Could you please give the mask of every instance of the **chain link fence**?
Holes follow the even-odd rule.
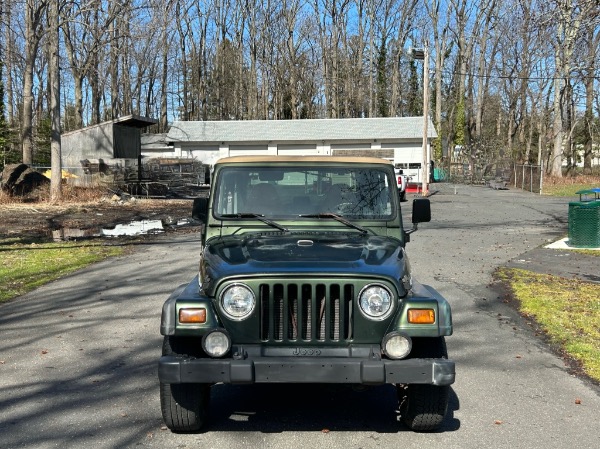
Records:
[[[543,166],[530,164],[517,164],[509,160],[502,160],[493,163],[485,164],[454,162],[449,166],[449,175],[444,179],[448,182],[456,184],[483,185],[498,189],[503,188],[517,188],[534,193],[541,194],[543,187]]]
[[[541,194],[543,187],[543,164],[539,165],[527,164],[522,165],[516,164],[514,166],[514,187],[517,188],[535,193]]]
[[[137,161],[128,160],[129,164],[112,163],[105,163],[102,159],[86,160],[81,161],[81,166],[71,167],[63,167],[63,178],[68,184],[78,187],[105,187],[111,190],[120,190],[135,196],[163,198],[172,196],[177,197],[197,196],[199,192],[203,192],[208,189],[209,177],[209,167],[201,162],[194,159],[182,158],[152,158],[144,161],[138,168]],[[50,167],[35,166],[36,170],[49,175]]]

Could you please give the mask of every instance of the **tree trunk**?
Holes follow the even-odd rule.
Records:
[[[167,96],[168,88],[167,90],[168,72],[168,52],[169,48],[168,41],[168,23],[165,21],[162,26],[161,33],[162,69],[161,82],[161,105],[160,109],[159,132],[166,132],[168,126],[167,107]],[[165,18],[169,18],[170,6],[164,6],[163,14]]]
[[[110,86],[111,98],[111,119],[115,119],[120,115],[119,92],[119,58],[118,56],[119,52],[120,38],[119,34],[120,30],[116,24],[117,19],[115,18],[109,25],[108,33],[110,37],[110,54],[109,69],[111,82]]]
[[[368,5],[368,19],[370,23],[369,40],[369,61],[368,80],[369,92],[368,117],[376,117],[375,107],[374,84],[373,68],[375,64],[374,56],[375,46],[375,38],[374,33],[375,29],[376,17],[375,3],[373,2]]]
[[[91,103],[92,109],[91,120],[92,124],[99,124],[101,121],[100,104],[101,106],[101,95],[99,83],[99,67],[100,61],[99,54],[99,50],[94,49],[90,59],[92,68],[89,79],[89,82],[91,90]],[[101,32],[99,28],[99,12],[97,8],[93,14],[93,27],[92,34],[94,35],[93,42],[99,42],[99,35]]]
[[[562,97],[561,93],[562,89],[562,84],[561,79],[557,76],[554,81],[554,120],[553,124],[554,140],[550,168],[550,175],[555,177],[562,178],[563,143],[564,134],[563,131],[562,108]],[[557,60],[556,63],[558,64],[561,62]]]
[[[562,167],[564,132],[564,125],[562,117],[563,107],[570,107],[570,102],[565,102],[564,92],[570,84],[571,76],[571,63],[577,40],[582,20],[587,20],[596,7],[597,2],[590,1],[577,5],[571,0],[555,0],[556,6],[551,13],[558,14],[554,47],[555,68],[554,97],[554,145],[551,163],[551,176],[562,177]]]
[[[127,8],[117,15],[119,18],[117,22],[121,39],[120,52],[120,64],[121,70],[120,81],[122,93],[119,115],[140,114],[140,104],[138,102],[134,110],[131,75],[132,71],[131,66],[131,48],[133,47],[132,40],[136,38],[131,33],[130,24],[132,20],[131,15],[131,10]],[[165,20],[169,19],[165,16]]]
[[[249,10],[249,42],[250,70],[248,84],[248,103],[247,107],[248,111],[248,117],[250,120],[254,120],[258,118],[258,67],[257,63],[258,55],[258,51],[257,20],[257,12],[255,2],[249,2],[248,6]]]
[[[600,40],[600,33],[590,24],[587,28],[586,39],[588,47],[587,62],[587,76],[584,82],[585,84],[586,98],[584,124],[584,133],[585,137],[584,144],[584,161],[583,174],[592,174],[592,165],[593,137],[592,133],[594,124],[593,106],[594,100],[594,84],[595,62],[596,54]]]
[[[50,102],[51,124],[51,176],[50,195],[53,202],[60,201],[62,197],[61,185],[62,181],[61,148],[61,128],[60,105],[60,78],[59,55],[59,1],[57,0],[48,7],[50,31],[49,35],[50,55],[50,81],[51,91]]]
[[[14,120],[13,100],[14,96],[12,73],[13,69],[13,47],[12,24],[12,0],[4,0],[4,9],[3,13],[6,21],[4,29],[5,37],[5,53],[4,66],[6,69],[6,76],[5,74],[6,81],[5,85],[6,99],[6,108],[8,125],[12,127]]]
[[[25,67],[23,75],[23,105],[22,128],[22,162],[30,166],[33,162],[33,86],[34,68],[38,49],[40,42],[41,20],[46,8],[46,1],[27,0],[26,4],[25,19]]]
[[[433,44],[435,51],[435,61],[434,84],[435,103],[434,122],[438,136],[437,140],[434,144],[439,156],[443,156],[443,143],[442,116],[442,86],[444,74],[443,68],[445,63],[447,44],[447,34],[448,30],[447,26],[443,26],[440,33],[440,22],[439,11],[441,4],[440,0],[436,0],[429,6],[425,3],[430,18],[432,22],[433,36]],[[446,11],[446,21],[449,22],[450,12],[450,4],[448,3]],[[452,150],[448,149],[449,160],[451,161]]]

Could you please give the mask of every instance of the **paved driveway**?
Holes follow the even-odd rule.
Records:
[[[530,330],[529,325],[504,304],[490,284],[492,270],[566,233],[567,201],[518,192],[469,187],[444,186],[432,199],[433,223],[423,224],[409,245],[410,260],[420,281],[434,285],[453,304],[456,334],[447,339],[451,357],[457,362],[457,381],[452,390],[451,409],[440,433],[420,434],[407,431],[396,422],[394,392],[387,386],[361,391],[319,386],[214,386],[212,393],[212,417],[209,432],[189,435],[165,431],[161,422],[156,369],[162,339],[158,333],[161,304],[175,286],[189,280],[197,268],[198,236],[164,236],[141,246],[130,256],[104,261],[0,307],[0,448],[100,447],[307,448],[323,446],[334,448],[470,448],[493,447],[528,448],[598,448],[598,419],[600,400],[598,389],[570,375],[561,359],[551,354]]]

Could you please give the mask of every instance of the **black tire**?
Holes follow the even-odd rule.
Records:
[[[400,196],[400,200],[401,202],[405,202],[406,200],[406,191],[402,191],[404,192],[401,192]]]
[[[161,408],[163,419],[168,428],[175,432],[191,432],[200,430],[206,423],[208,416],[208,409],[210,398],[210,387],[206,384],[168,384],[160,383],[160,392]]]
[[[200,430],[205,424],[208,418],[210,398],[210,385],[199,383],[171,384],[160,383],[160,400],[163,419],[168,428],[175,432],[191,432]],[[164,337],[162,355],[199,355],[197,347],[192,340],[166,336]]]
[[[447,412],[449,396],[449,386],[439,386],[424,384],[410,384],[408,385],[398,385],[397,389],[400,406],[401,421],[412,430],[422,432],[433,431],[439,428],[443,421]],[[434,338],[414,338],[411,357],[430,358],[447,358],[447,351],[444,336]]]

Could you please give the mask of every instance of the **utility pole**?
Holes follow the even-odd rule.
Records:
[[[427,43],[423,49],[411,49],[410,53],[415,60],[423,60],[423,130],[421,176],[421,190],[422,196],[427,196],[430,173],[429,172],[431,156],[428,141],[429,89],[429,55]]]
[[[426,43],[424,50],[423,87],[423,144],[422,142],[423,150],[423,164],[422,171],[423,175],[422,186],[422,196],[428,196],[428,188],[430,176],[430,160],[431,162],[430,148],[428,140],[429,101],[429,56],[427,44]]]

